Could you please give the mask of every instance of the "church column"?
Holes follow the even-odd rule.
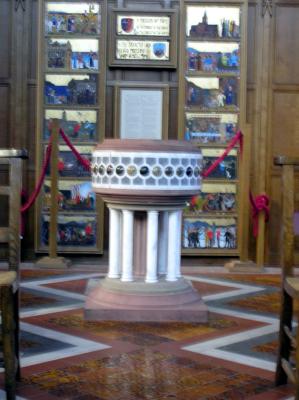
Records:
[[[181,250],[180,245],[180,240],[178,240],[181,230],[181,211],[178,210],[169,212],[168,233],[168,257],[167,272],[166,281],[176,281],[178,276],[180,276],[180,254]]]
[[[146,263],[146,277],[145,281],[149,283],[153,283],[158,281],[157,276],[158,247],[158,219],[159,215],[158,211],[151,210],[147,212],[147,240]]]
[[[121,227],[120,218],[121,216],[120,211],[109,207],[109,265],[108,278],[119,278],[120,272],[120,260],[121,238]]]
[[[168,236],[168,212],[166,211],[161,211],[159,217],[159,222],[158,245],[159,249],[158,250],[158,273],[161,274],[166,274],[167,260],[167,256],[168,248],[167,250]]]
[[[123,213],[122,240],[122,272],[121,281],[133,281],[133,228],[134,212],[130,210],[123,210],[122,213]]]
[[[177,213],[177,219],[176,224],[177,222],[176,236],[175,241],[176,239],[176,243],[175,245],[177,250],[176,253],[176,262],[175,260],[176,268],[176,274],[177,278],[180,278],[181,276],[181,237],[182,217],[182,210],[178,210]]]

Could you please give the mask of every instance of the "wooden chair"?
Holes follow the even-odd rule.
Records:
[[[12,400],[16,398],[16,380],[20,379],[19,344],[19,279],[20,247],[20,218],[21,196],[22,168],[22,159],[27,157],[26,150],[0,149],[0,165],[4,165],[8,166],[8,185],[0,185],[0,195],[8,196],[8,203],[9,207],[8,214],[8,226],[4,227],[0,227],[0,243],[8,243],[8,271],[0,271],[0,300],[2,329],[2,335],[5,387],[7,400]]]
[[[282,292],[280,322],[279,341],[278,355],[275,382],[278,385],[286,384],[288,380],[294,383],[295,387],[295,399],[299,400],[299,344],[299,328],[298,326],[296,336],[292,330],[293,310],[299,323],[299,309],[294,309],[294,301],[299,299],[299,277],[294,277],[294,222],[295,200],[295,170],[299,165],[299,157],[294,158],[281,156],[274,159],[274,164],[282,167],[282,241],[281,254],[282,276]]]

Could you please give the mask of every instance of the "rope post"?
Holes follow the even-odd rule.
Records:
[[[51,169],[50,167],[51,175],[51,195],[50,216],[49,239],[49,258],[57,258],[57,232],[58,204],[57,200],[58,198],[58,170],[57,166],[59,157],[59,121],[56,119],[54,119],[51,133],[52,139],[52,144],[51,163],[50,161]]]
[[[249,259],[248,249],[249,237],[250,206],[248,192],[249,194],[249,188],[250,174],[248,170],[250,165],[251,145],[251,134],[252,132],[250,124],[245,124],[244,129],[245,135],[243,145],[243,153],[240,154],[242,165],[240,176],[240,194],[239,198],[240,204],[242,204],[244,208],[240,213],[238,222],[239,240],[239,245],[240,255],[238,260],[232,260],[224,264],[225,268],[232,272],[261,272],[263,268],[262,264],[259,264]]]
[[[60,128],[58,119],[53,119],[51,130],[52,143],[51,160],[50,168],[51,174],[51,198],[50,215],[49,238],[49,256],[41,258],[36,264],[38,266],[42,268],[66,268],[70,266],[71,262],[63,257],[57,257],[57,245],[58,211],[59,211],[58,204],[58,193],[59,195],[58,184],[59,176],[58,171],[59,149],[59,132]]]
[[[265,258],[265,212],[261,211],[258,216],[258,229],[256,241],[256,263],[259,267],[263,267],[264,266]]]

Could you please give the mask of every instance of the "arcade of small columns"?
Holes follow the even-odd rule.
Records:
[[[170,282],[177,281],[181,276],[180,268],[181,240],[181,227],[182,209],[159,210],[147,208],[146,213],[146,270],[144,279],[146,283],[153,283],[158,282],[161,276],[165,277],[165,280]],[[109,210],[109,265],[108,278],[120,279],[123,282],[130,282],[134,281],[134,259],[133,255],[134,233],[134,214],[135,210],[129,209],[123,206],[123,209],[118,209],[108,204]]]

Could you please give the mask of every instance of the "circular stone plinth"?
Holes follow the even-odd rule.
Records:
[[[108,320],[131,321],[166,321],[207,322],[207,308],[201,299],[199,294],[193,287],[191,283],[182,278],[174,282],[168,282],[162,279],[156,283],[135,282],[122,282],[116,279],[111,279],[107,278],[99,282],[98,280],[90,280],[87,292],[87,299],[85,305],[85,317],[89,320]]]

